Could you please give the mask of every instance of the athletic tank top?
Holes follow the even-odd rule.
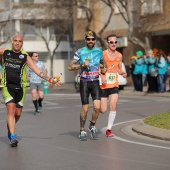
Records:
[[[26,61],[27,63],[27,58],[28,54],[24,51],[20,51],[19,53],[16,53],[12,51],[12,48],[8,49],[6,49],[3,54],[2,59],[2,78],[1,85],[6,86],[12,88],[17,88],[26,87],[27,83],[26,78],[26,70],[27,66]]]
[[[100,85],[100,88],[103,89],[111,88],[115,87],[119,87],[118,80],[118,76],[117,74],[119,73],[117,73],[119,69],[119,67],[118,66],[121,59],[121,53],[120,53],[117,51],[115,51],[115,57],[112,61],[109,57],[108,58],[107,51],[108,50],[103,51],[103,57],[106,64],[107,72],[106,71],[105,75],[101,75],[102,78],[102,76],[106,78],[107,83],[105,84]]]

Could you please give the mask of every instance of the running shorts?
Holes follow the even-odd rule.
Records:
[[[3,98],[5,102],[5,104],[10,103],[15,103],[17,108],[22,108],[25,100],[26,94],[26,88],[24,87],[25,88],[20,88],[14,89],[7,87],[3,87],[2,90]]]
[[[114,87],[114,88],[100,89],[101,97],[106,97],[106,99],[109,95],[114,94],[118,94],[119,92],[119,91],[118,87]]]
[[[86,81],[80,80],[80,93],[82,105],[89,104],[89,95],[91,94],[92,99],[95,100],[100,100],[100,91],[99,80],[90,81]]]
[[[44,89],[44,84],[42,83],[30,83],[30,89],[31,91],[35,89],[38,91],[42,91],[43,93]]]

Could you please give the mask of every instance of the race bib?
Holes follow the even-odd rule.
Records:
[[[117,74],[115,73],[106,73],[106,78],[107,84],[112,84],[116,83],[116,78]]]

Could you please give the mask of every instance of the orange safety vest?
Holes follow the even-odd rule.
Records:
[[[110,60],[107,54],[107,50],[106,50],[104,51],[103,52],[103,57],[106,64],[107,72],[106,71],[105,75],[100,74],[102,75],[99,76],[104,77],[105,77],[107,81],[107,83],[105,84],[100,85],[100,88],[103,89],[118,87],[119,87],[118,80],[118,76],[117,74],[119,73],[117,73],[119,69],[119,63],[121,59],[121,53],[120,53],[117,51],[115,51],[115,56],[114,60]]]

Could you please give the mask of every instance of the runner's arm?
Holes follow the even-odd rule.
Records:
[[[48,73],[47,69],[44,69],[43,71],[46,76]]]
[[[81,68],[82,67],[84,67],[80,64],[76,62],[78,61],[72,60],[69,65],[68,68],[69,71],[77,70]]]
[[[6,48],[0,48],[0,55],[2,55],[4,53],[5,49]]]
[[[118,67],[119,67],[118,72],[118,74],[122,75],[125,79],[127,77],[127,73],[123,71],[122,66],[122,54],[121,57]]]
[[[55,82],[53,78],[48,77],[46,74],[47,73],[37,67],[32,60],[30,56],[27,56],[27,64],[29,68],[35,72],[35,74],[36,74],[40,77],[48,81],[49,82],[58,86],[60,86],[60,82]]]

